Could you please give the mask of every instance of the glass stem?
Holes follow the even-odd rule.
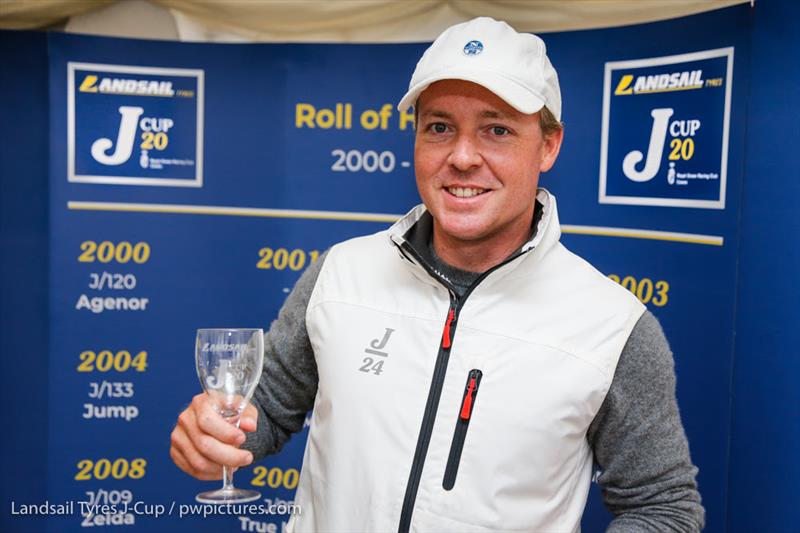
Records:
[[[233,482],[233,473],[234,469],[223,465],[223,486],[222,490],[230,491],[234,489]]]
[[[234,489],[233,482],[233,478],[234,468],[223,465],[223,486],[222,490],[227,490],[229,491]],[[240,416],[236,416],[236,418],[233,424],[238,430],[240,423]]]

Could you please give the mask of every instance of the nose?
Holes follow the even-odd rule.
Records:
[[[471,135],[462,134],[457,137],[450,153],[447,159],[448,164],[458,171],[463,173],[474,169],[480,167],[483,161],[475,139]]]

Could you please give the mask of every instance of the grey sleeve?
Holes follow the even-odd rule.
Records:
[[[256,459],[278,452],[292,434],[302,430],[307,413],[313,406],[318,384],[318,376],[316,363],[306,327],[305,315],[309,300],[326,256],[327,251],[308,267],[297,282],[281,308],[278,316],[265,336],[265,350],[263,371],[252,401],[258,412],[257,430],[248,435],[242,447],[251,451]]]
[[[593,449],[595,460],[601,472],[598,478],[605,504],[615,517],[606,531],[614,533],[657,532],[697,532],[704,526],[704,513],[695,478],[698,470],[692,463],[676,400],[673,356],[659,322],[650,312],[646,311],[635,326],[621,354],[613,380],[606,398],[588,431],[587,437]]]

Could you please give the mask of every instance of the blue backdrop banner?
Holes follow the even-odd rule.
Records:
[[[82,531],[84,527],[128,524],[129,531],[281,531],[297,485],[307,429],[294,437],[280,454],[236,472],[235,484],[262,491],[264,507],[239,516],[196,507],[193,496],[218,484],[195,481],[179,471],[168,456],[169,436],[177,415],[200,390],[193,359],[194,333],[200,327],[268,327],[300,273],[334,242],[383,229],[418,202],[413,171],[413,115],[395,110],[425,44],[357,45],[313,44],[193,44],[48,34],[49,122],[49,147],[42,147],[49,162],[49,340],[47,501],[73,507],[47,519],[19,516],[10,524],[18,530]],[[558,197],[565,244],[636,295],[661,320],[675,354],[679,402],[699,476],[709,531],[724,530],[739,226],[749,77],[751,20],[747,5],[648,25],[543,35],[562,87],[567,138],[555,168],[540,181]],[[584,518],[585,531],[600,531],[610,519],[595,488]]]

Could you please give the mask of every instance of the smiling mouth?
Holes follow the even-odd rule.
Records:
[[[469,198],[481,195],[489,191],[488,189],[469,188],[457,187],[446,187],[445,190],[452,195],[461,198]]]

